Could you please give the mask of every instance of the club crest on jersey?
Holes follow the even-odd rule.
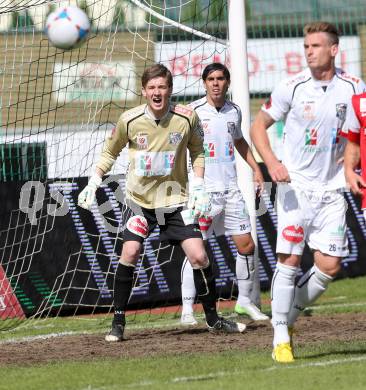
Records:
[[[345,103],[338,103],[340,104],[336,104],[336,116],[340,121],[344,122],[346,118],[347,106],[347,104]]]
[[[148,145],[148,139],[147,134],[138,134],[136,138],[137,148],[140,149],[147,149]]]
[[[236,128],[235,123],[236,122],[227,122],[227,126],[228,132],[230,135],[233,135],[235,131]]]
[[[178,145],[182,140],[182,134],[178,132],[170,132],[169,135],[169,144],[176,145]]]

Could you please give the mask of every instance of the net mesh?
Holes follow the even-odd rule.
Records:
[[[153,1],[92,0],[75,2],[71,1],[1,1],[0,10],[0,78],[1,82],[0,187],[0,260],[0,329],[8,329],[31,319],[85,313],[107,312],[111,310],[114,273],[121,249],[119,234],[128,216],[124,202],[124,177],[127,166],[127,155],[124,151],[98,193],[99,206],[95,205],[90,213],[77,207],[77,194],[85,185],[104,142],[122,112],[141,103],[140,77],[145,67],[155,62],[162,62],[172,71],[174,78],[173,100],[186,103],[205,94],[200,78],[203,66],[215,60],[230,65],[227,44],[228,28],[227,23],[228,3],[224,0],[191,1],[187,0]],[[338,64],[354,75],[361,77],[365,69],[365,29],[363,25],[366,16],[363,1],[329,1],[305,2],[256,0],[246,2],[251,109],[253,115],[279,80],[300,71],[305,65],[302,52],[302,25],[310,20],[322,19],[334,22],[343,34]],[[156,229],[147,242],[136,269],[136,278],[129,308],[137,313],[140,308],[163,306],[179,302],[179,294],[171,296],[172,285],[179,290],[180,278],[180,249],[160,245]],[[44,31],[46,17],[59,6],[77,5],[87,13],[92,25],[91,32],[82,47],[68,51],[57,49],[50,44]],[[268,283],[275,265],[274,238],[266,232],[265,222],[275,226],[276,218],[269,190],[262,199],[266,207],[266,216],[256,219],[261,258],[260,274],[262,282]],[[236,255],[235,247],[230,240],[212,238],[209,243],[212,252],[218,259],[219,278],[218,287],[223,299],[228,299],[235,295],[234,259]],[[270,136],[277,153],[281,153],[282,125],[278,124],[270,129]],[[357,244],[350,257],[346,262],[357,261]],[[358,218],[361,229],[365,229],[363,219]],[[167,268],[172,279],[165,278]]]

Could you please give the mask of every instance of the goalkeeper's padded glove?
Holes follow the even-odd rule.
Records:
[[[95,201],[97,188],[101,185],[102,181],[102,179],[99,175],[95,174],[91,176],[86,186],[80,193],[78,197],[78,205],[83,208],[89,211],[91,207],[94,202]]]
[[[190,184],[190,193],[187,207],[191,210],[193,216],[198,218],[204,216],[208,215],[211,209],[210,197],[205,190],[204,185],[204,178],[195,176],[194,177]]]

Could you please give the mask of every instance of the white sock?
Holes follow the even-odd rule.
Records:
[[[290,343],[290,338],[288,332],[288,316],[294,297],[294,291],[295,287],[294,285],[297,272],[297,267],[289,266],[277,262],[276,269],[272,281],[271,292],[272,320],[272,324],[274,331],[273,345],[275,346],[281,343]]]
[[[334,279],[332,277],[320,271],[318,267],[315,265],[303,275],[298,282],[295,289],[295,295],[294,299],[288,318],[289,326],[292,326],[295,322],[301,311],[302,311],[309,305],[315,301],[318,297],[322,295],[327,288],[328,284]]]
[[[253,288],[254,272],[254,255],[245,255],[238,252],[236,260],[236,274],[238,286],[238,305],[245,306],[251,303],[250,296]]]
[[[193,313],[193,304],[195,300],[196,294],[196,290],[194,282],[193,271],[192,267],[190,263],[187,258],[185,258],[182,266],[181,275],[181,279],[182,309],[182,313],[186,314]]]
[[[259,261],[258,256],[254,256],[254,266],[253,285],[252,290],[250,294],[250,298],[251,302],[255,304],[258,308],[261,308],[261,290],[260,286],[259,269]]]

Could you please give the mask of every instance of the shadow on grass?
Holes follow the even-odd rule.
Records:
[[[296,360],[307,360],[320,358],[324,357],[328,357],[332,355],[346,355],[344,356],[351,355],[365,355],[366,357],[366,348],[358,349],[355,347],[354,349],[350,348],[346,348],[339,350],[334,351],[330,350],[326,352],[314,353],[309,353],[303,352],[306,354],[298,356],[296,353],[295,356]]]

